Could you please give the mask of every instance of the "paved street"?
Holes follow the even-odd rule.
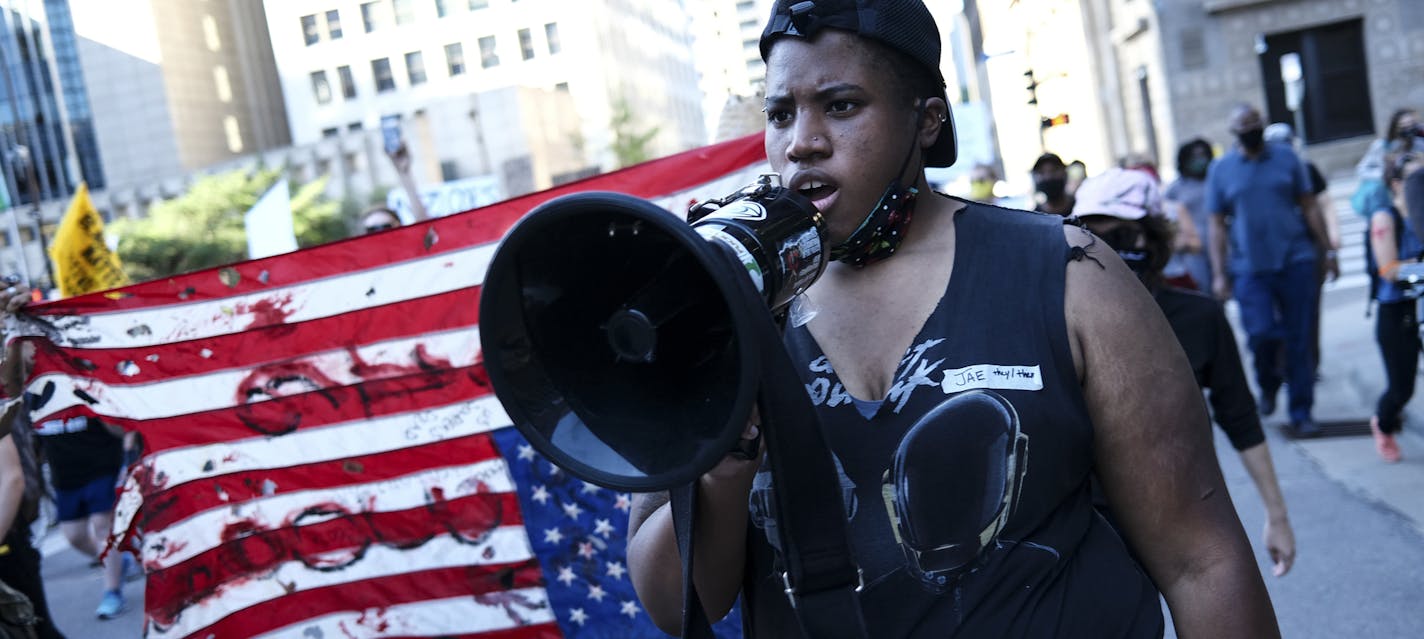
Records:
[[[1244,525],[1256,548],[1285,638],[1416,637],[1424,626],[1424,607],[1418,603],[1424,584],[1424,427],[1424,401],[1416,399],[1411,406],[1410,424],[1402,441],[1406,459],[1395,466],[1379,462],[1368,434],[1303,441],[1290,441],[1281,432],[1282,415],[1267,419],[1267,433],[1296,534],[1299,557],[1291,574],[1279,579],[1269,576],[1270,564],[1259,545],[1264,513],[1251,481],[1224,437],[1216,436],[1222,467]],[[1366,318],[1360,247],[1364,223],[1344,206],[1352,184],[1334,187],[1346,241],[1341,263],[1347,277],[1327,288],[1323,313],[1323,359],[1317,391],[1317,419],[1326,423],[1366,422],[1384,380],[1373,334],[1373,318]],[[142,582],[125,584],[130,609],[119,619],[102,622],[92,616],[99,592],[99,576],[53,532],[47,540],[44,570],[50,599],[61,628],[72,639],[135,639],[141,636]]]

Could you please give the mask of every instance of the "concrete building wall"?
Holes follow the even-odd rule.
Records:
[[[1262,86],[1265,79],[1258,56],[1258,44],[1263,37],[1354,19],[1363,21],[1364,52],[1368,71],[1368,97],[1373,114],[1376,137],[1386,125],[1389,113],[1400,106],[1424,107],[1424,8],[1415,0],[1209,0],[1205,1],[1171,0],[1158,3],[1162,50],[1172,108],[1172,126],[1180,139],[1201,135],[1221,145],[1231,143],[1225,125],[1231,106],[1242,101],[1260,106],[1266,101]],[[1310,144],[1306,150],[1312,160],[1328,173],[1348,170],[1358,159],[1373,136],[1364,134],[1356,138]],[[1331,91],[1330,87],[1307,87],[1307,91]]]
[[[293,139],[299,146],[354,129],[376,129],[383,115],[400,115],[412,128],[407,137],[426,135],[431,141],[416,159],[415,176],[423,183],[439,182],[456,170],[455,177],[504,172],[522,184],[544,186],[556,176],[593,167],[613,168],[609,127],[618,100],[627,104],[639,130],[659,129],[650,151],[659,156],[706,144],[696,72],[691,60],[687,15],[656,0],[553,0],[517,2],[492,1],[482,8],[470,9],[466,0],[445,1],[443,17],[436,2],[395,3],[385,0],[370,5],[376,27],[367,33],[359,0],[283,0],[264,3]],[[557,146],[537,131],[521,131],[521,122],[536,112],[549,131],[553,112],[541,106],[530,113],[485,102],[484,94],[514,86],[561,94],[574,108],[556,110],[567,120],[551,128],[564,134]],[[372,61],[388,61],[395,86],[378,91]],[[424,81],[413,80],[406,56],[416,52],[423,59]],[[318,96],[313,73],[323,73],[333,92],[329,101]],[[464,69],[453,74],[446,55],[456,45],[463,54]],[[340,67],[349,67],[355,94],[346,96],[340,86]],[[491,37],[498,62],[484,65],[480,46]],[[339,17],[343,33],[332,39],[325,17],[333,10]],[[318,23],[315,42],[307,43],[303,17],[313,15]],[[508,172],[535,158],[544,163],[518,176]]]
[[[70,0],[85,80],[89,87],[100,151],[112,187],[122,189],[134,184],[149,183],[290,142],[283,117],[281,95],[274,82],[275,70],[262,13],[243,0],[210,0],[202,3],[183,0]]]
[[[715,139],[725,139],[746,128],[742,108],[747,98],[760,103],[765,77],[765,71],[757,44],[771,5],[770,0],[690,0],[686,5],[692,25],[696,63],[699,73],[707,131],[716,131]],[[730,109],[728,117],[724,118],[723,110]]]
[[[163,73],[156,22],[150,2],[113,2],[109,0],[70,0],[80,59],[89,93],[98,145],[110,186],[149,181],[156,177],[182,174],[183,170]]]

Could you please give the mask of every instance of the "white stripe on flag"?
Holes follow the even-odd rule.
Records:
[[[50,336],[57,346],[81,348],[138,348],[173,342],[206,338],[243,332],[278,308],[288,313],[282,322],[289,324],[332,316],[481,285],[497,244],[486,244],[337,276],[220,299],[109,312],[42,316],[43,324],[28,316],[19,316],[18,333]],[[45,324],[64,326],[62,333],[51,330]]]
[[[370,419],[363,419],[293,432],[278,438],[262,436],[227,442],[171,449],[154,456],[151,473],[164,475],[163,487],[170,489],[187,482],[238,472],[281,468],[324,461],[357,457],[398,450],[490,431],[512,425],[501,404],[492,394],[475,399],[440,407]]]
[[[165,473],[164,486],[170,488],[192,481],[231,473],[359,456],[452,439],[512,425],[502,406],[494,396],[485,396],[468,402],[368,421],[349,422],[335,427],[298,431],[277,439],[259,437],[228,444],[215,444],[187,447],[159,453],[145,462],[152,466],[150,477]],[[130,473],[116,501],[112,534],[119,535],[128,530],[144,502],[143,490],[135,476]],[[210,461],[213,465],[210,470],[203,469]],[[401,421],[409,423],[402,428]]]
[[[494,529],[489,537],[478,544],[469,544],[446,536],[434,538],[414,549],[403,550],[380,545],[372,546],[360,561],[340,571],[324,571],[311,568],[298,561],[285,562],[276,570],[259,578],[231,582],[220,587],[218,592],[184,608],[172,627],[162,628],[150,622],[146,636],[150,639],[186,637],[207,627],[236,611],[274,601],[294,593],[353,582],[441,568],[521,562],[533,556],[528,538],[522,526],[505,526]],[[540,599],[546,596],[539,588]],[[327,636],[346,636],[338,633]]]
[[[290,526],[289,518],[314,506],[339,507],[350,513],[399,511],[428,505],[431,494],[443,494],[444,500],[449,501],[476,494],[512,492],[515,488],[503,458],[494,458],[475,463],[426,470],[390,480],[284,493],[213,508],[187,518],[160,531],[144,534],[142,555],[145,566],[151,570],[167,568],[224,543],[223,533],[232,524],[242,524],[256,530],[275,529]],[[319,524],[327,519],[315,518],[301,525]]]
[[[248,390],[264,390],[274,395],[291,395],[332,386],[344,386],[370,381],[354,373],[358,364],[375,369],[388,365],[408,368],[412,372],[419,371],[414,354],[418,345],[433,359],[448,360],[451,368],[467,367],[476,363],[480,357],[478,327],[470,327],[369,344],[357,348],[355,359],[350,349],[341,348],[270,362],[253,362],[255,366],[199,375],[171,378],[166,381],[133,385],[113,385],[96,380],[55,372],[34,377],[27,388],[36,393],[51,381],[55,385],[51,400],[40,408],[46,415],[86,404],[76,390],[96,400],[90,407],[98,414],[140,420],[150,420],[202,412],[273,399],[261,394],[243,397]],[[264,389],[265,383],[273,380],[248,380],[250,376],[267,364],[287,365],[299,362],[319,371],[332,382],[291,380],[287,389]],[[290,366],[280,374],[291,377]]]
[[[491,601],[488,605],[476,597],[465,596],[411,603],[358,611],[347,611],[309,619],[280,630],[260,635],[260,639],[327,637],[339,637],[343,639],[362,639],[395,636],[423,636],[464,635],[475,629],[490,632],[528,626],[554,623],[556,619],[545,590],[541,588],[525,588],[506,591],[510,595],[498,601],[518,601],[517,609],[523,612],[517,620],[511,616],[511,607]]]

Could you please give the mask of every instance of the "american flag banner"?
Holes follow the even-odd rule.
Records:
[[[33,306],[10,321],[8,333],[35,344],[35,370],[27,382],[34,423],[89,414],[142,434],[145,449],[118,497],[112,543],[135,548],[147,573],[144,633],[152,638],[589,637],[661,637],[640,606],[627,575],[625,541],[630,496],[579,481],[541,458],[512,426],[488,384],[478,345],[478,297],[486,268],[504,231],[533,207],[556,196],[581,191],[618,191],[649,199],[681,214],[692,201],[729,194],[767,169],[760,135],[754,135],[421,224],[281,255]],[[718,625],[719,634],[739,635],[736,618]]]

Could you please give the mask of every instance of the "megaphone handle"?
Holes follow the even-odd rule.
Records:
[[[675,487],[669,491],[675,535],[682,562],[683,615],[681,636],[685,639],[715,639],[708,616],[697,594],[693,578],[693,537],[697,507],[697,480],[687,484]]]

